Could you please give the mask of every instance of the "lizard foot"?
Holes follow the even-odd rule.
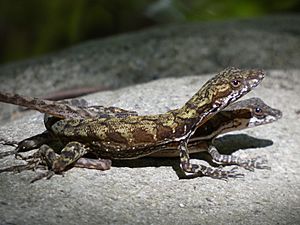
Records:
[[[181,142],[179,146],[180,152],[180,166],[183,172],[189,177],[189,176],[196,177],[204,175],[204,176],[208,176],[212,178],[226,180],[229,178],[239,178],[244,177],[244,174],[238,173],[237,171],[237,167],[235,167],[228,171],[223,169],[222,167],[216,168],[204,166],[205,165],[195,164],[191,163],[187,149],[187,143],[185,142]]]
[[[240,157],[232,155],[226,155],[220,154],[216,148],[212,145],[210,145],[208,149],[209,154],[212,156],[214,162],[222,165],[226,165],[230,164],[239,166],[251,171],[254,171],[255,167],[257,169],[269,169],[271,168],[265,164],[267,164],[267,160],[261,157],[257,157],[252,159],[244,159]]]
[[[30,181],[30,183],[33,183],[44,178],[49,179],[54,175],[57,173],[53,172],[55,171],[49,170],[43,173],[41,173],[35,177],[35,178]]]
[[[226,180],[229,178],[240,178],[244,177],[244,174],[236,172],[238,171],[238,167],[234,167],[231,169],[227,171],[228,170],[223,170],[222,167],[218,168],[207,167],[205,166],[200,166],[202,167],[200,170],[200,171],[203,175],[208,176],[212,178]]]
[[[248,170],[253,171],[254,171],[255,167],[257,169],[266,169],[270,170],[271,168],[271,167],[267,165],[267,160],[263,158],[258,156],[258,157],[246,160],[242,160],[238,165]]]
[[[45,168],[44,166],[40,165],[40,161],[38,160],[32,160],[28,162],[26,163],[28,164],[22,165],[18,165],[5,168],[1,169],[0,168],[0,173],[5,172],[17,172],[19,173],[26,170],[36,170],[38,168]]]
[[[228,178],[240,178],[244,177],[244,174],[240,173],[238,173],[238,167],[233,167],[232,169],[228,170],[223,170],[223,168],[221,167],[217,168],[209,167],[203,165],[195,164],[191,164],[191,166],[188,170],[188,168],[183,168],[184,171],[187,176],[191,176],[195,177],[202,176],[208,176],[215,179],[228,180]]]

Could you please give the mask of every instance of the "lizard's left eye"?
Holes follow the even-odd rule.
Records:
[[[255,113],[259,115],[263,114],[262,113],[262,109],[258,107],[256,108],[255,109]]]
[[[236,80],[231,81],[231,85],[235,88],[239,87],[241,84],[240,80],[234,79]]]

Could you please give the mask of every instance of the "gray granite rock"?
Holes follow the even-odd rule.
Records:
[[[231,148],[238,149],[245,145],[252,146],[233,153],[243,157],[265,156],[273,170],[256,170],[252,172],[240,169],[246,177],[238,179],[230,179],[226,182],[205,177],[186,180],[179,180],[174,169],[179,166],[177,160],[152,159],[133,160],[125,162],[113,162],[113,169],[104,172],[79,168],[74,168],[66,172],[64,176],[57,175],[48,180],[42,180],[30,185],[29,181],[35,176],[37,172],[27,171],[19,174],[7,173],[0,173],[0,224],[163,224],[289,224],[300,224],[300,151],[300,126],[296,125],[299,120],[300,110],[299,81],[300,70],[277,70],[269,72],[262,84],[245,97],[261,97],[266,103],[283,111],[283,118],[275,123],[235,133],[220,139],[220,148]],[[136,110],[141,114],[162,113],[170,109],[181,106],[211,76],[204,75],[199,77],[172,78],[164,79],[121,89],[116,91],[110,91],[87,96],[88,100],[94,103],[108,105],[113,105]],[[30,113],[20,119],[1,126],[0,131],[0,137],[16,140],[20,140],[43,131],[42,115],[38,113]],[[1,168],[13,165],[21,162],[9,156],[0,160]],[[0,152],[11,151],[11,147],[0,145]],[[266,143],[263,148],[261,143]]]
[[[255,67],[267,69],[293,69],[300,68],[300,15],[281,16],[277,15],[261,18],[231,21],[193,23],[178,25],[170,25],[153,28],[143,31],[120,35],[104,39],[91,41],[44,57],[12,64],[0,66],[0,90],[6,90],[28,95],[40,96],[60,90],[81,86],[100,86],[117,88],[165,77],[180,77],[193,74],[200,74],[218,71],[229,66],[233,66],[251,68]],[[5,118],[12,112],[13,108],[6,107],[6,114],[4,115],[4,108],[1,103],[0,112],[0,117]]]

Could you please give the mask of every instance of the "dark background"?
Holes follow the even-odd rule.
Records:
[[[78,43],[83,41],[141,29],[160,24],[196,21],[223,20],[235,18],[243,18],[261,16],[271,14],[295,13],[300,11],[300,0],[216,0],[215,1],[207,0],[93,0],[0,0],[0,64],[22,59],[36,56],[64,48]]]

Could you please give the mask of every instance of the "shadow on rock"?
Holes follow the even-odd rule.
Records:
[[[227,154],[231,154],[236,151],[242,149],[257,148],[261,148],[265,147],[270,146],[274,143],[273,142],[272,140],[256,138],[248,135],[246,134],[233,134],[229,135],[226,135],[216,139],[214,143],[217,148],[220,152],[220,153]]]

